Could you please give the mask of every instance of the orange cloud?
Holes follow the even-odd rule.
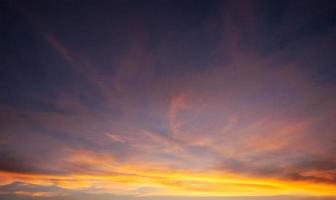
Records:
[[[60,188],[71,190],[79,190],[85,192],[107,192],[123,194],[146,196],[160,195],[187,196],[252,196],[256,195],[260,196],[269,195],[336,195],[336,186],[331,184],[312,182],[283,180],[268,178],[264,178],[249,176],[244,176],[232,173],[225,173],[217,171],[192,171],[173,169],[166,166],[159,166],[147,165],[144,163],[117,163],[105,155],[94,154],[87,152],[77,152],[66,159],[69,163],[83,164],[87,168],[98,170],[93,173],[87,173],[87,170],[75,171],[69,174],[51,175],[31,173],[0,172],[0,177],[4,180],[8,180],[6,184],[17,182],[42,186],[56,186]],[[47,193],[26,193],[24,192],[20,194],[33,196],[44,195],[50,195]],[[141,188],[147,188],[144,192]]]

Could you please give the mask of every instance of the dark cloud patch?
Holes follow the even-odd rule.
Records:
[[[36,168],[29,164],[30,162],[25,161],[21,158],[17,157],[14,156],[9,153],[1,152],[0,155],[0,170],[2,171],[20,173],[40,173],[40,171]]]
[[[0,172],[7,172],[20,174],[41,175],[45,175],[56,176],[76,174],[95,175],[99,175],[108,173],[110,175],[133,175],[129,174],[115,172],[111,170],[104,170],[98,165],[102,163],[97,163],[97,165],[84,161],[73,161],[60,158],[55,159],[51,160],[47,160],[43,163],[39,162],[32,162],[31,159],[22,157],[8,153],[1,152],[0,157]],[[54,162],[58,163],[58,166],[54,166],[47,162]],[[63,180],[60,176],[57,180]],[[54,179],[50,178],[50,182]],[[66,155],[65,158],[70,155]],[[76,155],[73,157],[76,158]]]
[[[0,171],[17,173],[20,174],[41,174],[58,175],[64,173],[62,170],[57,171],[59,170],[47,169],[42,167],[37,164],[39,163],[34,163],[30,160],[28,158],[20,157],[22,156],[17,156],[11,153],[1,152],[0,155]]]
[[[320,158],[314,159],[309,158],[300,162],[296,161],[286,164],[285,163],[277,165],[271,162],[265,164],[261,164],[257,161],[253,160],[247,160],[229,159],[223,162],[219,169],[226,171],[234,172],[239,173],[244,173],[250,175],[264,177],[274,177],[282,179],[286,179],[300,181],[305,181],[322,182],[336,184],[336,164],[335,159],[331,158],[327,158],[323,159]]]
[[[61,198],[68,195],[69,191],[65,189],[64,189],[54,186],[41,186],[30,184],[28,184],[17,182],[9,184],[8,185],[0,186],[0,198],[6,198],[11,199],[15,197],[15,199],[37,199],[35,198],[42,199],[50,199],[56,196],[58,197],[56,198]]]

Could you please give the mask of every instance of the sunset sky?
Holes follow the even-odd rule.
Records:
[[[336,200],[336,1],[282,0],[238,0],[234,1],[194,0],[21,0],[0,0],[0,199],[9,200],[266,200]]]

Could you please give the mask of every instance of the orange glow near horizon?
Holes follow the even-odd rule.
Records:
[[[202,172],[191,172],[180,170],[164,169],[154,169],[130,165],[124,165],[112,170],[117,175],[112,175],[108,172],[95,174],[84,174],[78,173],[63,175],[21,174],[23,173],[0,172],[0,177],[5,178],[6,182],[3,184],[8,184],[16,182],[27,184],[43,186],[55,186],[66,189],[89,192],[102,193],[109,193],[125,195],[146,196],[216,196],[220,197],[231,196],[265,196],[288,195],[294,195],[329,196],[336,195],[336,186],[332,184],[313,182],[282,180],[278,179],[244,176],[236,174],[223,173],[214,171]],[[52,194],[56,196],[62,194]],[[142,191],[145,187],[146,191]]]

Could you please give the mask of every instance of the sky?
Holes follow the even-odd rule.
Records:
[[[336,200],[336,192],[336,5],[335,1],[315,0],[276,1],[272,0],[231,1],[199,0],[66,0],[1,0],[0,6],[0,199],[10,200],[267,200]]]

